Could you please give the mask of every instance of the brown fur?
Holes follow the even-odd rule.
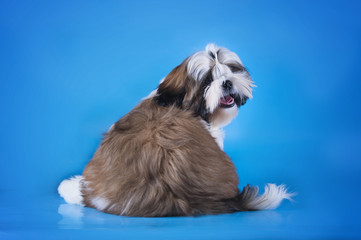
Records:
[[[113,126],[105,136],[94,156],[83,172],[83,182],[82,191],[85,206],[98,208],[92,201],[98,197],[107,200],[104,209],[97,209],[107,213],[130,216],[174,216],[227,213],[243,210],[242,199],[238,189],[238,177],[233,164],[228,156],[222,151],[206,128],[205,120],[209,119],[205,109],[203,97],[205,86],[189,77],[186,70],[187,60],[171,72],[159,86],[157,96],[145,100],[117,122]]]
[[[228,156],[220,149],[202,123],[201,119],[193,117],[188,111],[183,111],[173,107],[160,107],[151,100],[146,100],[117,122],[112,129],[106,136],[93,158],[84,171],[83,176],[88,185],[83,191],[85,205],[92,207],[90,199],[96,196],[101,196],[112,202],[103,212],[132,216],[167,216],[205,214],[217,213],[224,204],[224,200],[236,197],[238,193],[238,180],[234,166]],[[131,202],[128,208],[124,211],[129,201]]]

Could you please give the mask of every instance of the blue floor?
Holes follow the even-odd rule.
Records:
[[[336,202],[306,207],[296,202],[284,202],[280,208],[272,211],[242,212],[233,214],[213,216],[157,218],[145,218],[123,217],[102,213],[90,208],[67,204],[59,197],[55,195],[33,197],[25,196],[16,196],[9,194],[2,194],[0,198],[0,239],[141,239],[361,239],[360,218],[351,206],[339,206]]]

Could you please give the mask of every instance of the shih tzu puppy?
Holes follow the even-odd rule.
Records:
[[[232,213],[233,212],[276,208],[283,199],[291,199],[284,185],[277,186],[273,184],[266,185],[264,193],[259,196],[257,187],[245,186],[242,192],[238,189],[238,177],[234,165],[223,149],[223,135],[222,127],[230,123],[237,114],[238,108],[246,103],[247,99],[251,98],[253,83],[248,72],[237,55],[227,49],[209,44],[204,51],[198,52],[186,59],[166,76],[155,90],[137,106],[113,125],[109,130],[82,175],[63,181],[58,188],[60,195],[69,203],[91,207],[106,213],[127,216],[158,217]]]

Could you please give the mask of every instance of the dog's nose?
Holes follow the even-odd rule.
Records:
[[[232,85],[233,85],[231,81],[230,80],[226,80],[223,84],[223,87],[227,90],[231,90],[232,89]]]

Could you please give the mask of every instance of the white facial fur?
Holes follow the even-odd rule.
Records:
[[[252,98],[252,87],[254,86],[252,81],[246,72],[237,72],[233,73],[229,67],[225,64],[235,64],[243,66],[241,61],[237,55],[225,48],[218,47],[213,44],[208,44],[205,51],[198,52],[192,56],[190,58],[187,66],[189,74],[197,81],[202,81],[210,70],[212,71],[213,82],[211,84],[206,90],[204,94],[208,109],[212,114],[219,105],[219,101],[224,95],[222,85],[226,80],[230,80],[234,86],[232,91],[239,94],[242,97]]]
[[[221,108],[217,108],[212,116],[210,124],[212,128],[222,128],[227,125],[236,117],[238,113],[238,109],[237,106],[234,106],[230,108],[224,108],[226,109]]]
[[[219,107],[220,100],[224,95],[223,83],[227,80],[231,81],[233,86],[231,92],[228,93],[241,95],[239,97],[252,98],[252,88],[254,85],[251,79],[246,71],[232,72],[230,68],[225,64],[233,64],[243,66],[242,62],[236,54],[225,48],[218,47],[213,44],[208,44],[205,50],[197,53],[190,57],[187,67],[189,75],[196,81],[202,81],[211,70],[213,81],[206,89],[204,93],[204,97],[206,101],[206,106],[211,114],[213,114],[211,121],[211,125],[218,128],[229,124],[233,118],[237,115],[238,110],[237,106],[227,109]]]

